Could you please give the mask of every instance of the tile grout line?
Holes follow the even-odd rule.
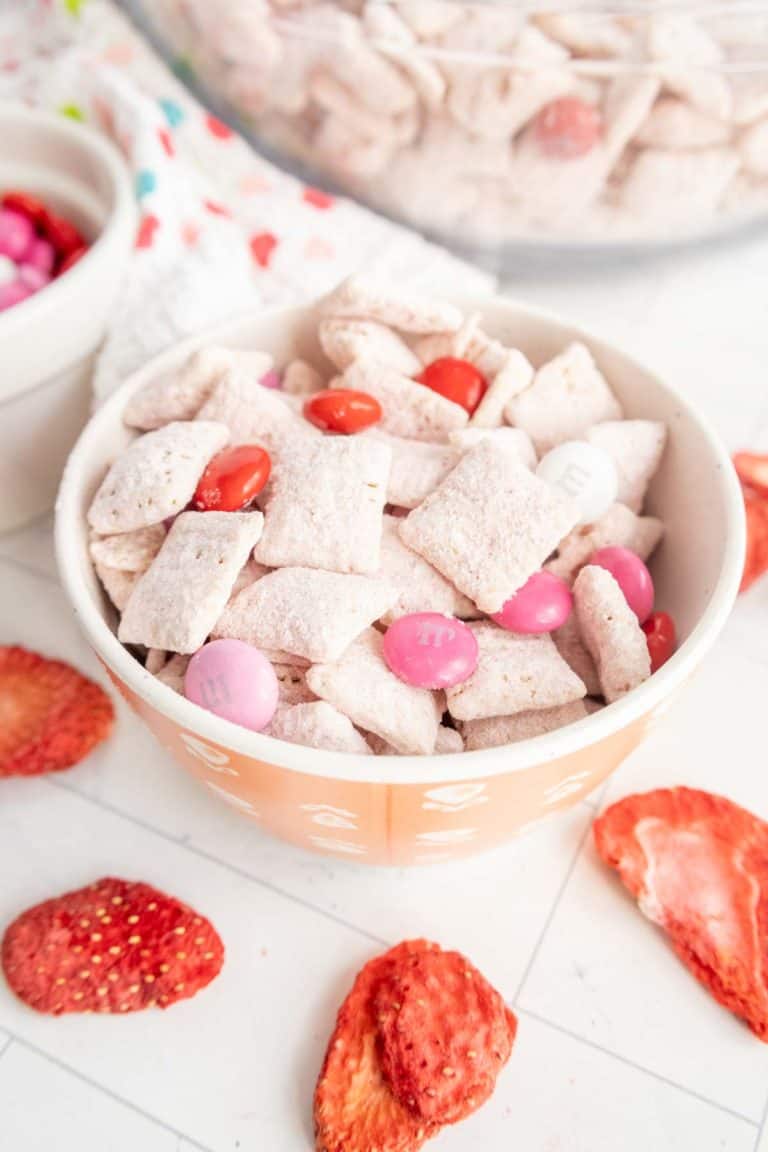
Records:
[[[594,810],[589,808],[591,815],[588,819],[586,828],[579,840],[563,880],[551,905],[544,924],[523,973],[511,1003],[518,1011],[518,1002],[528,978],[542,946],[544,938],[553,920],[576,866],[591,830],[594,818]]]
[[[14,1039],[11,1035],[6,1033],[6,1038],[0,1045],[0,1063],[8,1051],[12,1046]]]
[[[719,1111],[743,1122],[758,1130],[758,1140],[760,1135],[760,1122],[726,1105],[721,1104],[694,1090],[670,1078],[603,1046],[592,1040],[545,1017],[534,1011],[516,1006],[515,1011],[528,1018],[598,1052],[603,1055],[620,1063]]]
[[[768,1100],[767,1100],[764,1108],[762,1117],[759,1125],[754,1148],[754,1152],[759,1152],[762,1138],[764,1133],[768,1133]]]
[[[107,1087],[55,1056],[15,1033],[9,1033],[11,1039],[8,1048],[14,1041],[36,1055],[73,1076],[90,1087],[100,1092],[161,1128],[167,1131],[179,1139],[187,1142],[199,1152],[214,1152],[208,1146],[203,1144]]]
[[[77,797],[81,800],[106,811],[192,854],[200,859],[216,865],[330,921],[347,929],[378,945],[390,947],[386,940],[312,902],[283,889],[237,866],[218,857],[189,841],[177,838],[146,822],[136,818],[115,806],[94,798],[61,781],[51,779],[44,782],[50,786]]]

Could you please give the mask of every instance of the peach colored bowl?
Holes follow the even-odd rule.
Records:
[[[134,435],[121,424],[121,413],[129,395],[150,377],[184,359],[190,349],[209,340],[270,351],[279,365],[295,354],[325,364],[315,337],[312,310],[301,308],[246,316],[164,355],[133,376],[91,419],[68,461],[57,503],[56,546],[62,581],[87,636],[115,684],[167,750],[217,796],[272,833],[315,851],[372,864],[426,863],[475,853],[511,838],[525,826],[575,802],[601,783],[641,741],[652,717],[661,712],[715,641],[735,600],[743,564],[744,524],[742,500],[729,459],[714,435],[684,399],[646,369],[603,342],[551,316],[499,298],[458,302],[482,313],[484,329],[505,342],[519,347],[537,364],[556,354],[570,339],[585,339],[630,415],[665,420],[671,441],[649,496],[650,509],[665,520],[667,535],[652,564],[659,605],[674,615],[682,643],[663,669],[624,699],[565,729],[502,748],[430,757],[370,757],[336,754],[286,743],[235,726],[188,702],[151,676],[116,640],[114,612],[105,600],[89,563],[85,511],[108,463]]]

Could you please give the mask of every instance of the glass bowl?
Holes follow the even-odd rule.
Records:
[[[682,243],[742,226],[768,214],[768,2],[671,3],[559,4],[479,3],[448,0],[228,0],[127,0],[127,6],[164,51],[224,114],[234,118],[268,154],[309,179],[350,195],[459,249],[494,255],[527,247],[607,248]]]

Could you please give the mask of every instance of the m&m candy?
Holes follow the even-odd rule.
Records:
[[[492,619],[506,630],[523,634],[534,634],[550,632],[562,626],[570,615],[573,605],[573,597],[569,586],[563,579],[543,570],[532,575],[528,580],[504,605],[501,611],[493,615]]]
[[[389,669],[401,680],[413,686],[431,689],[447,688],[463,682],[474,672],[478,659],[478,644],[472,630],[460,620],[435,612],[421,612],[400,617],[391,624],[384,638],[383,655]]]
[[[186,698],[222,718],[249,729],[259,731],[268,725],[276,710],[278,699],[278,681],[272,664],[259,650],[241,641],[232,639],[219,639],[204,645],[191,659],[185,675],[184,690]]]
[[[654,599],[654,586],[649,570],[637,554],[628,549],[619,547],[607,547],[593,552],[588,561],[589,565],[599,566],[609,571],[619,585],[629,606],[635,613],[641,625],[649,617],[653,609]]]

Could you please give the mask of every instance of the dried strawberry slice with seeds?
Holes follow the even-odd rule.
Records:
[[[419,939],[403,943],[365,965],[339,1013],[315,1094],[317,1152],[414,1152],[445,1123],[454,1123],[479,1107],[493,1090],[497,1073],[509,1057],[517,1023],[499,996],[470,963],[456,952],[445,953],[435,944]]]
[[[438,947],[423,941],[411,941],[400,945],[365,965],[340,1009],[315,1092],[314,1107],[317,1152],[415,1152],[437,1130],[436,1126],[423,1122],[394,1097],[383,1076],[379,1056],[373,998],[378,985],[404,957]]]
[[[516,1018],[506,1007],[501,996],[466,958],[457,952],[433,951],[408,955],[380,982],[373,1001],[380,1035],[382,1069],[395,1097],[426,1122],[442,1124],[455,1123],[475,1111],[492,1094],[498,1074],[510,1056],[516,1032]]]
[[[156,1006],[163,1009],[196,994],[219,974],[224,958],[224,946],[211,923],[188,906],[146,884],[107,877],[91,885],[47,901],[27,910],[5,930],[0,958],[5,976],[13,992],[27,1005],[40,1012],[56,1015],[72,1012],[126,1013]]]
[[[114,720],[114,710],[110,699],[101,687],[64,662],[48,659],[20,647],[0,647],[0,777],[19,775],[34,775],[66,769],[77,763],[110,734]]]
[[[635,896],[642,912],[666,931],[679,958],[719,1002],[743,1019],[761,1040],[768,1041],[768,824],[725,798],[685,787],[630,796],[608,808],[593,825],[597,849],[603,860],[618,871],[626,887]]]

